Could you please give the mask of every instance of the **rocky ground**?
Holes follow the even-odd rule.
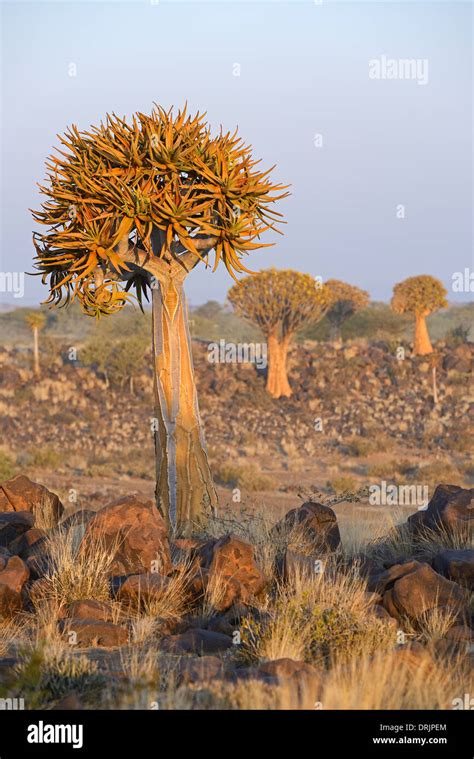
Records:
[[[469,485],[473,481],[471,428],[474,415],[472,372],[474,343],[451,348],[437,344],[437,405],[434,401],[431,360],[411,357],[407,346],[404,360],[397,358],[397,346],[386,343],[353,343],[338,347],[328,343],[295,344],[290,356],[289,373],[294,393],[290,399],[273,400],[266,394],[264,375],[248,364],[210,364],[207,359],[207,345],[196,341],[193,345],[201,411],[213,468],[224,503],[230,502],[229,490],[238,485],[244,500],[261,504],[271,499],[277,509],[289,508],[295,490],[316,487],[330,495],[363,488],[383,478],[392,480],[426,482],[431,490],[437,482],[450,480]],[[136,491],[150,497],[153,489],[153,450],[150,422],[153,412],[151,373],[143,373],[134,380],[134,395],[127,388],[107,387],[101,375],[68,360],[66,352],[44,371],[40,380],[34,378],[25,352],[0,350],[0,424],[3,455],[10,461],[9,475],[19,471],[38,476],[67,500],[69,490],[76,490],[85,507],[117,495],[117,483],[123,481],[128,493]]]
[[[183,708],[434,709],[459,708],[465,693],[472,692],[474,555],[472,537],[474,490],[446,484],[438,487],[426,510],[414,512],[408,521],[354,552],[342,546],[337,516],[330,507],[312,500],[292,509],[276,523],[256,514],[233,521],[215,520],[205,531],[186,539],[169,539],[163,520],[151,501],[128,495],[95,512],[79,510],[68,517],[58,496],[20,474],[0,485],[0,694],[4,699],[23,699],[26,708],[120,708],[175,709]]]
[[[473,344],[436,346],[437,403],[433,395],[432,359],[396,354],[400,346],[386,342],[306,343],[293,346],[288,367],[293,397],[276,401],[267,396],[264,375],[249,364],[209,364],[205,342],[193,343],[201,410],[220,502],[217,518],[192,538],[170,540],[153,505],[152,385],[150,372],[134,377],[134,389],[109,385],[99,373],[68,360],[67,350],[43,367],[41,379],[34,378],[27,351],[0,350],[0,698],[25,698],[26,708],[329,708],[454,708],[455,700],[472,691],[472,488]],[[408,486],[427,488],[427,501],[370,501],[370,489],[385,484],[400,490]]]

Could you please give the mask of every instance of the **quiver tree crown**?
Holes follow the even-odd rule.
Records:
[[[395,285],[391,305],[393,311],[400,314],[409,313],[414,314],[415,320],[414,355],[425,355],[432,352],[432,347],[426,323],[426,316],[448,305],[446,298],[447,292],[441,281],[429,275],[421,275],[408,278],[402,282]]]
[[[156,106],[150,116],[138,112],[129,123],[112,113],[97,127],[81,132],[73,125],[60,139],[63,148],[47,162],[49,184],[39,188],[47,199],[33,215],[37,222],[49,228],[47,232],[34,234],[38,269],[50,287],[49,303],[61,305],[77,297],[85,313],[92,315],[109,314],[123,307],[131,292],[137,296],[140,303],[150,284],[151,263],[177,265],[188,271],[201,260],[210,266],[209,253],[214,249],[213,269],[222,261],[232,275],[246,270],[242,262],[243,255],[264,245],[259,239],[261,234],[275,225],[281,215],[270,207],[274,201],[286,195],[285,187],[271,182],[271,170],[261,172],[251,154],[251,147],[245,145],[236,133],[222,132],[213,137],[204,115],[188,116],[185,108],[176,114]]]
[[[328,310],[326,316],[330,324],[334,336],[339,337],[340,328],[345,321],[357,312],[367,307],[369,303],[370,299],[369,293],[357,287],[339,280],[331,279],[325,282],[329,304]]]
[[[228,297],[238,314],[259,327],[266,336],[273,333],[280,337],[292,336],[306,325],[321,318],[326,311],[329,303],[326,287],[310,275],[291,270],[277,270],[273,268],[242,279],[229,290]]]
[[[306,325],[322,318],[328,306],[327,289],[322,283],[308,274],[304,274],[291,270],[282,270],[270,269],[244,278],[230,289],[228,297],[238,314],[259,327],[268,341],[269,363],[267,377],[267,389],[271,396],[275,398],[290,396],[292,392],[287,375],[287,353],[292,337]]]

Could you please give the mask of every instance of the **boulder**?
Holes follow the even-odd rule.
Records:
[[[404,562],[395,564],[386,570],[370,576],[367,583],[368,591],[382,594],[393,586],[396,580],[408,573],[409,573],[417,569],[422,564],[415,560],[408,560]]]
[[[16,538],[21,537],[24,533],[28,531],[33,527],[35,518],[31,512],[27,511],[21,511],[17,512],[0,512],[0,546],[7,548]]]
[[[133,496],[127,496],[101,509],[88,523],[81,546],[81,550],[86,550],[91,541],[102,542],[105,548],[113,552],[114,557],[111,574],[116,575],[139,574],[158,571],[166,576],[172,569],[169,542],[165,523],[162,516],[151,501]]]
[[[44,552],[47,545],[47,535],[43,530],[36,528],[32,528],[16,538],[9,544],[9,550],[14,554],[19,556],[26,561],[28,558],[40,555]]]
[[[76,600],[68,605],[64,613],[65,617],[80,619],[86,619],[100,621],[111,621],[113,617],[113,609],[111,603],[100,601],[93,599]]]
[[[12,554],[4,547],[0,547],[0,571],[2,571],[6,566],[8,561]]]
[[[13,555],[7,562],[6,566],[0,573],[0,615],[5,616],[10,616],[23,608],[23,598],[22,594],[23,586],[29,578],[29,572],[28,568],[21,558]]]
[[[84,707],[79,697],[75,691],[71,691],[57,702],[56,705],[52,707],[52,710],[66,711],[67,710],[83,710]]]
[[[272,534],[277,538],[282,535],[289,535],[292,546],[301,545],[305,547],[304,553],[310,553],[317,558],[319,554],[334,551],[340,544],[340,535],[335,512],[329,507],[319,503],[308,502],[297,508],[290,510],[281,521],[272,528]]]
[[[383,598],[383,606],[394,617],[400,619],[405,616],[413,620],[419,619],[427,612],[436,608],[449,609],[456,613],[460,613],[466,603],[466,594],[459,585],[446,579],[437,573],[426,563],[422,563],[411,571],[398,578],[391,589],[385,592]]]
[[[224,669],[222,660],[214,656],[204,656],[200,657],[183,657],[180,661],[178,667],[178,684],[199,684],[213,681],[222,678],[224,674]]]
[[[446,485],[442,484],[437,486],[435,491],[426,509],[417,512],[408,518],[408,524],[414,534],[418,533],[423,530],[439,531],[441,530],[454,531],[469,538],[472,534],[474,523],[474,488],[467,489],[454,485]]]
[[[258,673],[280,684],[290,681],[302,686],[306,685],[319,688],[322,682],[320,672],[311,665],[305,662],[286,658],[269,661],[259,665],[257,669]]]
[[[122,626],[108,622],[95,619],[79,618],[68,618],[63,620],[59,620],[59,627],[62,633],[67,637],[68,641],[72,646],[85,647],[97,646],[102,647],[114,647],[123,645],[128,642],[128,631]]]
[[[309,556],[299,554],[287,548],[284,552],[281,558],[278,558],[276,566],[277,574],[283,582],[291,582],[300,576],[310,577],[316,575],[316,561],[321,561],[313,559]]]
[[[89,509],[79,509],[71,514],[61,521],[59,528],[66,530],[76,527],[85,527],[92,518],[96,516],[97,512]]]
[[[440,553],[433,559],[432,564],[434,570],[449,579],[474,591],[474,549],[468,549],[456,550],[446,550]]]
[[[248,681],[256,680],[275,686],[283,685],[293,687],[299,695],[310,690],[312,699],[317,700],[321,697],[323,685],[323,674],[307,662],[284,658],[266,662],[256,666],[236,669],[228,675],[227,679],[236,682],[243,680]]]
[[[230,534],[224,536],[218,540],[211,540],[200,549],[201,564],[204,570],[207,570],[206,582],[222,586],[222,593],[215,593],[214,603],[216,611],[224,611],[237,602],[247,603],[261,592],[266,587],[266,579],[256,564],[254,546]]]
[[[34,482],[24,475],[18,475],[3,482],[0,486],[0,512],[18,512],[29,511],[36,515],[38,513],[50,520],[52,525],[57,524],[63,513],[64,507],[57,495],[51,492],[44,486]]]
[[[164,590],[169,581],[168,578],[162,576],[156,573],[141,574],[131,575],[121,582],[116,593],[117,600],[128,603],[139,604],[146,604],[161,598]]]
[[[161,641],[161,649],[167,653],[178,655],[190,653],[199,654],[213,654],[228,649],[233,645],[232,640],[229,636],[220,633],[198,628],[192,628],[183,633],[166,637]]]
[[[232,637],[235,632],[239,630],[242,619],[250,616],[254,619],[259,620],[263,618],[262,613],[255,608],[239,603],[233,605],[226,611],[211,618],[208,624],[208,629],[217,632],[219,632]]]

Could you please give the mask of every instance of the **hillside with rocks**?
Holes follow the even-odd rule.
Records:
[[[361,436],[370,440],[379,435],[404,441],[405,446],[463,450],[474,416],[474,388],[472,380],[474,343],[466,343],[453,348],[438,343],[437,389],[438,401],[434,404],[432,366],[428,357],[411,357],[406,345],[406,358],[400,360],[396,354],[397,346],[384,343],[352,343],[338,347],[330,343],[295,344],[290,354],[289,373],[293,394],[290,399],[273,400],[265,393],[263,372],[250,364],[213,364],[208,361],[207,343],[194,341],[193,348],[201,411],[209,447],[221,447],[233,453],[251,437],[273,454],[285,454],[287,447],[312,457],[320,448],[352,436]],[[34,377],[24,354],[3,348],[0,352],[1,437],[16,451],[33,446],[55,446],[58,451],[123,451],[124,441],[131,447],[150,445],[150,418],[153,412],[151,371],[144,371],[134,379],[134,396],[125,388],[108,386],[101,374],[75,363],[57,357],[53,365],[43,370],[40,380]],[[320,419],[322,430],[315,431],[315,419]]]

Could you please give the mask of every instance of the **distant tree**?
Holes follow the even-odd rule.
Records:
[[[200,317],[211,320],[217,318],[221,314],[223,310],[223,306],[218,302],[214,300],[210,300],[194,309],[194,315]]]
[[[114,347],[115,341],[110,338],[106,338],[99,334],[92,334],[84,345],[79,351],[79,359],[81,363],[86,366],[90,366],[103,375],[107,388],[109,385],[109,376],[110,360]]]
[[[409,313],[415,315],[414,355],[426,355],[433,351],[426,323],[426,317],[432,313],[448,305],[446,298],[447,292],[441,281],[429,275],[421,275],[408,278],[402,282],[395,285],[391,302],[392,309],[399,314]]]
[[[357,312],[367,307],[369,303],[370,299],[369,293],[357,287],[335,279],[330,279],[325,282],[329,303],[329,307],[326,316],[331,328],[331,339],[338,342],[341,338],[341,328],[344,322]]]
[[[37,378],[39,378],[41,373],[40,367],[39,346],[39,331],[44,328],[46,321],[45,315],[39,311],[32,311],[26,314],[26,320],[33,333],[33,349],[34,369],[34,373]]]
[[[148,344],[144,340],[139,337],[131,336],[116,341],[108,358],[108,367],[110,375],[112,381],[119,383],[122,388],[128,381],[130,393],[134,395],[134,379],[145,367],[145,360]]]
[[[318,282],[310,275],[291,270],[282,270],[270,269],[244,278],[230,289],[228,297],[238,314],[259,327],[267,339],[268,347],[268,362],[267,389],[272,397],[290,396],[292,392],[287,375],[287,354],[290,343],[295,334],[311,322],[315,322],[322,318],[327,307],[326,288]]]

